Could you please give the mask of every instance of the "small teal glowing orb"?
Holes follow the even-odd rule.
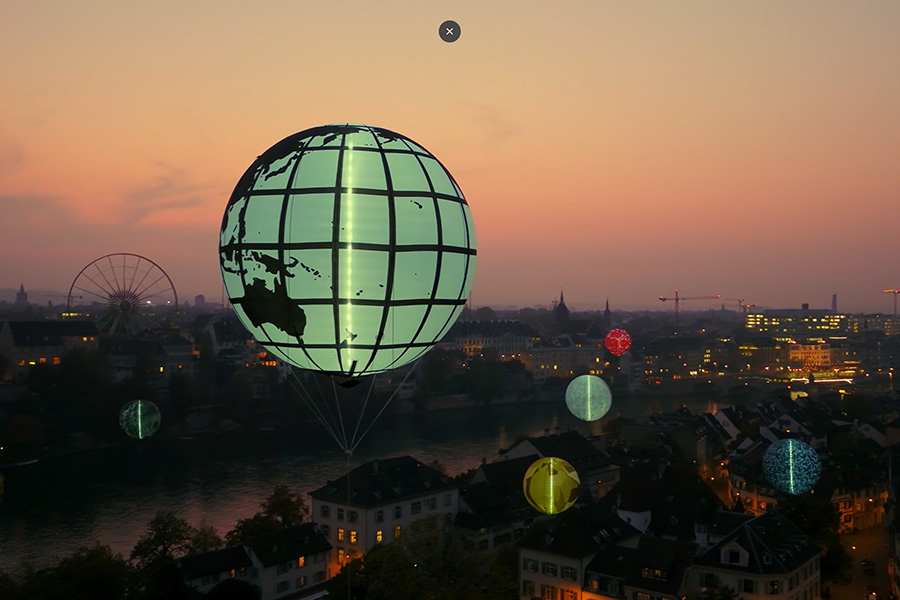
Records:
[[[815,450],[804,442],[794,439],[783,439],[772,445],[765,453],[763,459],[763,470],[768,481],[777,489],[787,494],[798,495],[805,493],[812,489],[818,481],[821,471],[821,462]]]
[[[138,439],[144,439],[154,434],[159,428],[161,420],[161,415],[159,409],[153,402],[146,400],[134,400],[125,405],[122,409],[119,416],[119,424],[128,436]]]
[[[567,388],[565,396],[567,407],[573,415],[582,420],[590,422],[600,419],[607,414],[611,407],[612,397],[610,389],[606,382],[599,377],[591,375],[581,375],[572,380]]]

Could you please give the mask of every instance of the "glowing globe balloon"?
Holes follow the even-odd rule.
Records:
[[[611,407],[612,397],[610,389],[604,380],[594,375],[581,375],[572,380],[566,389],[565,398],[568,409],[576,417],[585,421],[595,421],[606,415]]]
[[[346,124],[315,127],[287,137],[259,156],[241,177],[225,209],[220,236],[220,264],[227,294],[239,318],[255,339],[281,359],[302,368],[351,377],[386,371],[416,360],[444,336],[463,309],[472,286],[476,260],[475,234],[471,214],[462,192],[449,171],[429,151],[403,135],[378,127]]]
[[[523,489],[526,500],[537,510],[546,514],[558,514],[572,507],[578,498],[580,482],[579,476],[573,467],[566,461],[560,458],[552,457],[545,457],[537,460],[528,468],[523,479]]]
[[[821,472],[821,462],[815,450],[804,442],[794,439],[782,439],[769,447],[763,457],[763,471],[768,481],[777,489],[788,494],[797,495],[805,493],[814,487],[818,480]]]
[[[135,400],[128,403],[121,409],[119,417],[119,424],[128,436],[138,439],[144,439],[154,434],[159,428],[161,420],[161,415],[159,409],[153,402],[146,400]]]
[[[614,329],[609,331],[605,339],[605,346],[610,353],[616,356],[621,356],[627,352],[631,346],[631,337],[624,329]]]

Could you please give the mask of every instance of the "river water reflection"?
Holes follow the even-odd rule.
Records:
[[[599,432],[602,421],[589,425],[572,417],[561,402],[444,411],[421,415],[382,416],[350,460],[317,425],[301,432],[264,432],[249,441],[242,437],[239,443],[215,435],[161,445],[142,445],[21,468],[19,473],[8,474],[0,509],[0,570],[19,571],[26,563],[38,566],[53,562],[80,547],[98,541],[127,557],[149,520],[160,510],[168,510],[196,525],[212,524],[222,536],[241,518],[251,517],[274,487],[283,483],[307,493],[357,466],[375,458],[410,455],[426,463],[437,461],[452,476],[496,458],[499,449],[511,446],[519,436],[574,429],[585,434]],[[669,411],[686,404],[694,413],[712,408],[706,401],[691,401],[681,397],[634,398],[613,407],[613,411],[632,417],[653,412]]]

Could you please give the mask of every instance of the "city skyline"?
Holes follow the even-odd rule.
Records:
[[[892,38],[900,22],[900,4],[887,1],[827,6],[812,2],[742,5],[700,1],[653,7],[586,2],[522,10],[520,3],[461,3],[445,8],[398,1],[357,7],[271,3],[269,11],[236,3],[186,6],[172,2],[116,8],[98,2],[14,4],[0,26],[0,50],[18,60],[1,63],[0,206],[6,225],[0,238],[0,287],[66,291],[82,267],[106,253],[131,252],[151,258],[170,274],[180,297],[192,303],[198,293],[217,303],[221,293],[216,241],[225,204],[240,175],[260,152],[292,133],[320,124],[352,121],[387,127],[417,140],[444,163],[463,188],[474,216],[480,259],[471,301],[474,306],[549,306],[563,288],[570,308],[602,308],[607,297],[614,310],[674,310],[657,297],[722,295],[722,302],[688,302],[681,310],[737,305],[729,297],[770,308],[830,308],[833,293],[842,312],[892,312],[894,299],[880,290],[900,287],[900,274],[889,269],[900,245],[892,226],[900,214],[900,175],[893,164],[900,135],[900,55]],[[439,40],[436,27],[447,18],[460,23],[461,39],[450,45]]]

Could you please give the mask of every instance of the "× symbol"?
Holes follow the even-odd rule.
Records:
[[[454,42],[459,38],[461,31],[459,24],[451,20],[449,20],[442,23],[439,29],[439,35],[443,41],[450,43]]]

